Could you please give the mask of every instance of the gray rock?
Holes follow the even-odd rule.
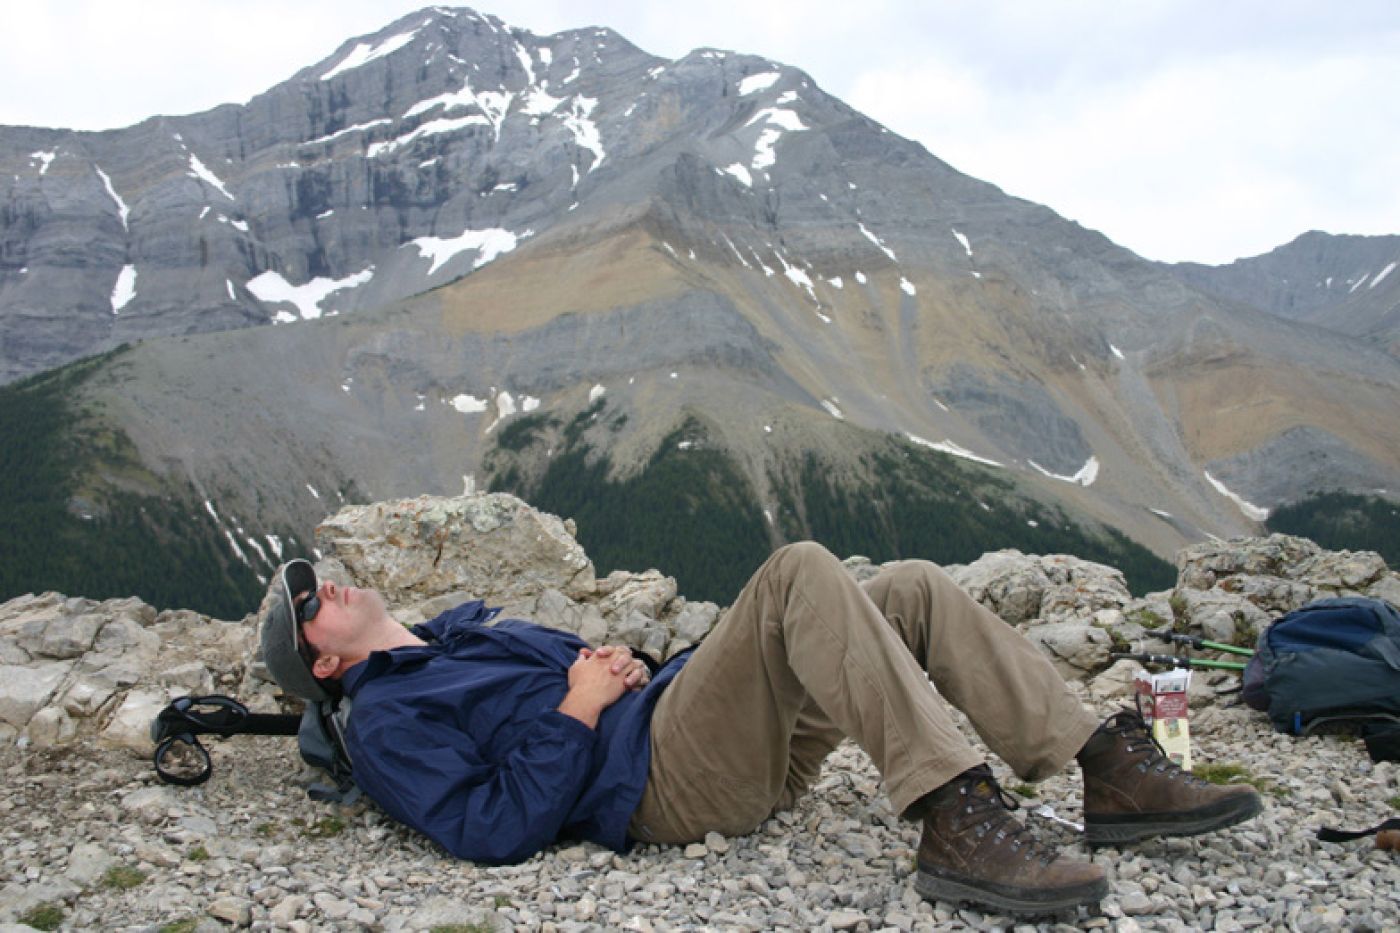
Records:
[[[1107,632],[1090,624],[1071,622],[1059,622],[1033,626],[1027,634],[1029,639],[1047,653],[1058,670],[1068,679],[1082,679],[1085,674],[1096,672],[1108,665],[1112,648],[1111,638]]]
[[[229,896],[216,899],[206,908],[209,915],[230,925],[241,928],[249,926],[252,921],[252,902],[245,898]]]
[[[64,872],[64,878],[81,888],[88,888],[101,879],[108,870],[119,864],[119,860],[96,843],[79,843],[69,852],[67,867]]]
[[[72,667],[72,662],[49,661],[35,663],[27,666],[15,665],[0,665],[0,720],[18,728],[23,728],[37,711],[49,701]]]

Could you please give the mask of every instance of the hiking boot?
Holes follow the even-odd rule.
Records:
[[[1139,713],[1128,708],[1104,721],[1077,756],[1084,775],[1084,809],[1086,838],[1090,845],[1131,843],[1155,836],[1185,836],[1203,833],[1244,822],[1263,810],[1259,793],[1247,785],[1217,786],[1193,775],[1169,760]]]
[[[985,764],[962,774],[918,802],[924,826],[917,856],[916,891],[926,899],[952,903],[967,902],[1009,914],[1025,916],[1052,913],[1100,901],[1110,890],[1103,869],[1091,863],[1060,857],[1056,851],[1036,841],[1012,813],[1020,805],[1000,788]]]

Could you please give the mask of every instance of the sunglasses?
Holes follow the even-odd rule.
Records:
[[[303,625],[315,618],[321,607],[321,601],[316,593],[312,592],[305,599],[295,606],[295,616],[299,625]]]

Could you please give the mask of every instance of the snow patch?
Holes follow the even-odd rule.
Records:
[[[190,170],[187,175],[203,181],[213,187],[230,200],[236,200],[233,195],[229,192],[222,181],[208,169],[196,155],[190,152],[189,157]]]
[[[1396,268],[1398,262],[1391,262],[1371,280],[1368,288],[1373,289]]]
[[[1230,490],[1208,472],[1203,472],[1204,477],[1216,491],[1232,500],[1246,517],[1257,522],[1264,522],[1270,514],[1268,509],[1257,506],[1249,502]]]
[[[390,37],[377,44],[372,45],[368,43],[360,42],[337,64],[322,75],[320,80],[328,81],[340,74],[359,67],[379,58],[389,55],[410,43],[417,34],[418,28],[408,32]]]
[[[1163,510],[1153,508],[1149,508],[1149,511],[1153,514],[1165,519],[1169,520],[1173,518],[1172,514]]]
[[[957,239],[964,249],[970,259],[973,255],[968,238],[955,228],[952,228],[952,234]]]
[[[838,276],[827,279],[828,284],[839,290],[844,288],[844,283],[841,277]]]
[[[855,279],[858,283],[863,285],[867,283],[868,280],[864,273],[858,270],[854,274]]]
[[[767,90],[781,78],[780,72],[766,72],[749,76],[742,79],[739,85],[739,95],[743,96]]]
[[[734,163],[722,170],[724,173],[732,176],[747,186],[752,187],[752,176],[747,167],[739,163]]]
[[[893,262],[898,262],[896,255],[893,251],[884,244],[882,240],[867,228],[866,228],[863,222],[858,224],[860,232],[869,240],[873,243]]]
[[[1121,350],[1111,343],[1109,343],[1109,348],[1113,355],[1119,359],[1124,361],[1125,357]]]
[[[588,399],[590,405],[605,395],[606,387],[601,384],[596,384],[590,389]]]
[[[765,170],[773,165],[776,160],[775,146],[785,132],[794,132],[808,129],[795,111],[781,108],[765,108],[754,115],[744,126],[750,126],[760,121],[764,122],[765,126],[755,143],[754,154],[750,164],[754,170]]]
[[[946,438],[943,442],[933,442],[907,432],[906,437],[913,443],[965,459],[991,466],[1000,467],[1005,466],[997,461],[977,455]]]
[[[1055,474],[1044,468],[1032,459],[1028,459],[1027,463],[1033,468],[1047,477],[1065,482],[1078,484],[1087,487],[1093,484],[1099,474],[1100,464],[1095,456],[1091,456],[1081,468],[1074,474],[1070,476]]]
[[[465,117],[450,119],[446,118],[430,121],[419,126],[409,133],[388,141],[372,143],[367,150],[367,157],[374,158],[386,153],[392,152],[422,137],[455,132],[471,125],[491,125],[490,118],[480,114],[473,114]]]
[[[901,277],[900,284],[900,288],[908,295],[912,296],[916,295],[916,288],[907,278]]]
[[[40,175],[45,175],[56,156],[56,152],[39,150],[30,154],[30,158],[41,162]]]
[[[487,400],[477,398],[469,394],[460,394],[445,401],[460,413],[465,414],[478,414],[484,412],[488,404]]]
[[[594,160],[588,169],[589,174],[600,165],[605,157],[605,153],[598,128],[590,117],[598,102],[595,98],[577,96],[571,102],[571,111],[562,118],[563,125],[574,135],[575,143],[581,148],[587,149],[594,154]]]
[[[840,420],[844,420],[844,416],[833,400],[822,399],[820,403],[823,408],[836,419]]]
[[[283,545],[280,537],[270,534],[265,534],[264,537],[268,544],[270,549],[279,563],[283,557]]]
[[[230,301],[237,301],[235,290],[235,287],[230,279],[226,279],[226,288]]]
[[[551,113],[564,102],[563,98],[554,97],[541,87],[533,88],[525,94],[521,111],[525,114],[533,116],[542,116]]]
[[[333,293],[368,283],[373,277],[373,266],[335,281],[326,277],[317,277],[301,285],[292,285],[280,273],[269,270],[248,281],[245,286],[256,298],[265,303],[290,303],[296,307],[302,320],[309,320],[321,317],[323,310],[320,304]],[[298,320],[298,316],[281,310],[274,317],[274,323],[288,323]]]
[[[93,166],[101,179],[108,194],[117,206],[120,219],[125,230],[129,230],[128,218],[130,213],[129,207],[116,192],[109,176],[98,166]]]
[[[328,135],[311,140],[300,145],[310,146],[328,143],[342,136],[367,130],[376,126],[391,124],[392,120],[388,118],[383,118],[347,127]]]
[[[422,257],[431,259],[429,277],[458,254],[470,250],[478,250],[478,255],[472,269],[478,268],[515,249],[519,241],[532,235],[533,231],[529,229],[518,235],[502,228],[490,228],[481,231],[467,230],[455,238],[420,237],[413,240],[408,244],[416,247]]]
[[[305,485],[307,489],[313,496],[315,498],[319,500],[321,498],[320,494],[314,487],[307,483]]]
[[[137,271],[134,265],[128,264],[123,267],[118,276],[111,295],[112,314],[117,315],[126,307],[135,296],[136,288]]]

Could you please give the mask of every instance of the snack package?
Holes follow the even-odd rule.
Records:
[[[1192,766],[1189,729],[1187,693],[1191,676],[1190,669],[1174,669],[1169,671],[1156,673],[1138,672],[1135,679],[1135,685],[1144,719],[1169,758],[1188,772]]]

